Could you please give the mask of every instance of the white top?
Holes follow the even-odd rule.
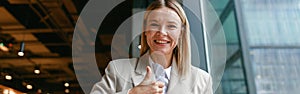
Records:
[[[165,69],[164,69],[166,73],[168,80],[170,80],[171,68],[171,66],[169,67]]]
[[[166,74],[169,81],[170,79],[171,70],[172,66],[167,67],[169,68],[167,68],[163,70],[167,73]],[[150,56],[149,58],[149,63],[151,64],[149,64],[153,69],[155,65],[159,63],[155,63],[151,58]],[[153,70],[153,72],[158,71],[158,68],[157,70]],[[162,68],[164,67],[162,66],[161,66]]]

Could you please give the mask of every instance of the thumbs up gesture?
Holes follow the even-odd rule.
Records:
[[[135,87],[130,90],[129,93],[130,94],[162,94],[163,92],[164,83],[160,82],[156,82],[151,80],[152,72],[151,68],[148,66],[147,65],[146,70],[147,71],[145,77],[141,83]]]
[[[146,72],[147,70],[144,80],[139,84],[142,85],[148,85],[154,82],[154,81],[151,80],[152,72],[151,68],[148,66],[146,68]]]

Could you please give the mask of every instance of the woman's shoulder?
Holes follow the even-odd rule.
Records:
[[[107,67],[106,68],[106,74],[108,74],[118,76],[125,78],[126,78],[130,77],[131,73],[132,70],[133,72],[137,61],[136,60],[138,59],[134,58],[129,58],[131,59],[118,59],[110,61]]]
[[[210,86],[211,82],[211,78],[210,74],[203,70],[197,67],[194,67],[194,65],[191,69],[191,78],[193,78],[194,84],[193,86],[196,87],[202,88]],[[201,89],[200,90],[201,92]]]
[[[198,77],[202,77],[202,78],[206,79],[210,78],[210,74],[203,70],[197,67],[193,66],[192,66],[191,70],[191,74],[196,76],[197,74]]]
[[[190,76],[193,83],[192,84],[194,85],[190,85],[195,88],[193,88],[194,93],[207,94],[212,94],[212,79],[209,73],[197,67],[192,66],[191,71],[191,76]]]
[[[137,62],[137,58],[127,58],[125,59],[116,59],[109,62],[110,63],[115,64],[119,64],[117,65],[121,64],[120,65],[131,63],[136,63]]]
[[[129,58],[127,59],[116,59],[109,62],[108,67],[110,67],[114,69],[118,69],[131,68],[135,66],[137,62],[137,58]]]

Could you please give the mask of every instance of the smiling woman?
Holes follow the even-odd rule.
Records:
[[[177,46],[179,37],[180,36],[181,28],[183,28],[181,24],[182,24],[179,17],[176,13],[176,12],[171,10],[171,9],[164,7],[163,8],[156,10],[151,11],[147,17],[146,20],[145,32],[144,32],[147,42],[148,47],[149,45],[150,50],[150,54],[154,52],[152,51],[158,51],[165,55],[168,62],[167,63],[166,61],[167,65],[162,65],[166,68],[170,66],[173,52],[173,49]]]
[[[111,61],[107,67],[105,71],[105,75],[102,77],[101,81],[95,84],[91,92],[93,94],[101,94],[105,93],[111,94],[118,93],[141,94],[188,94],[212,94],[212,81],[210,75],[206,72],[198,68],[191,65],[190,32],[189,24],[186,16],[181,5],[177,1],[173,0],[157,0],[152,3],[147,9],[144,16],[144,24],[143,31],[141,39],[141,49],[140,58],[124,59],[120,59]]]

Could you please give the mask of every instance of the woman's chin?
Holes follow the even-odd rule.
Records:
[[[155,53],[165,54],[165,55],[173,51],[169,51],[164,49],[155,49],[157,50],[153,50],[150,52]]]

